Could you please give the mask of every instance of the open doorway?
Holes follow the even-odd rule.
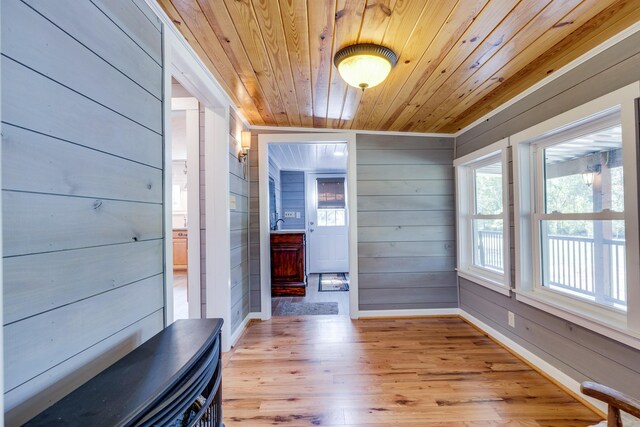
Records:
[[[261,253],[261,262],[267,262],[269,267],[261,270],[261,295],[269,299],[267,304],[263,301],[263,319],[267,308],[269,316],[328,314],[357,316],[357,287],[354,287],[353,274],[357,259],[356,251],[352,244],[355,240],[351,232],[356,220],[351,214],[355,201],[355,193],[351,189],[350,183],[355,181],[354,168],[350,166],[348,139],[324,135],[325,141],[304,135],[297,141],[289,142],[294,135],[288,135],[282,140],[276,135],[263,135],[271,140],[264,147],[260,146],[261,160],[268,166],[260,178],[269,184],[260,198],[261,224],[265,225],[261,234],[261,242],[267,243]]]
[[[176,80],[172,78],[171,115],[171,188],[171,213],[173,260],[173,320],[200,317],[200,288],[199,223],[200,219],[199,192],[199,159],[200,123],[199,102]]]

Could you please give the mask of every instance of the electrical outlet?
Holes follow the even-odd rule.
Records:
[[[515,328],[515,316],[513,312],[509,311],[508,312],[508,323],[510,327]]]
[[[291,211],[285,211],[284,214],[284,218],[295,218],[295,212]]]

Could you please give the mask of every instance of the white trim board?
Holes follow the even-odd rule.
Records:
[[[255,131],[284,132],[313,133],[331,133],[354,134],[388,135],[393,136],[412,136],[425,137],[454,138],[455,134],[445,133],[434,133],[414,132],[392,131],[361,130],[329,128],[314,128],[292,127],[267,126],[249,125],[250,130]]]
[[[260,185],[268,182],[268,144],[311,143],[347,143],[347,186],[348,190],[347,199],[349,215],[349,272],[350,276],[349,307],[350,318],[358,319],[358,264],[357,213],[356,136],[355,132],[347,133],[325,133],[279,134],[258,134],[259,195],[260,250],[260,280],[261,302],[261,320],[267,320],[271,318],[271,283],[269,211],[268,206],[269,200],[268,185]]]
[[[409,309],[387,310],[367,310],[359,312],[359,319],[388,317],[427,317],[450,316],[458,316],[461,312],[459,308],[442,308],[440,309]]]
[[[205,220],[206,264],[206,318],[222,318],[224,322],[222,329],[222,351],[230,350],[231,328],[231,289],[230,266],[230,217],[229,174],[229,107],[222,109],[205,108],[205,189],[206,193],[205,208],[206,215]]]

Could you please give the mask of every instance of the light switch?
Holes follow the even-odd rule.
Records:
[[[235,210],[236,208],[236,197],[235,195],[231,195],[230,198],[230,210]]]
[[[299,219],[301,218],[301,214],[300,212],[296,212],[296,218]]]

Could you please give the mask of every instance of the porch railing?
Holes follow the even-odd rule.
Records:
[[[597,249],[593,238],[558,235],[548,235],[548,244],[542,249],[548,251],[548,256],[543,256],[547,261],[543,267],[546,284],[590,297],[599,302],[621,304],[626,305],[625,240],[604,239]],[[477,261],[482,267],[503,271],[503,237],[501,231],[478,231],[478,257]]]

